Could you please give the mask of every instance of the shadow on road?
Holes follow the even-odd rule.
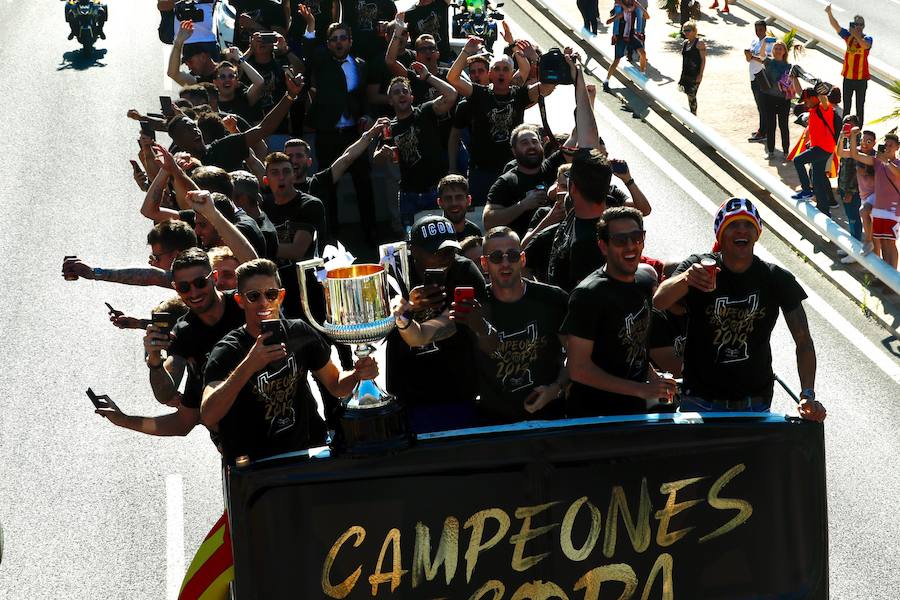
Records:
[[[62,57],[62,61],[56,71],[61,71],[66,69],[83,70],[93,67],[105,67],[107,64],[100,61],[106,54],[108,50],[94,48],[88,53],[84,53],[81,49],[65,52]]]

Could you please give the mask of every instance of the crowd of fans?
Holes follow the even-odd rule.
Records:
[[[735,198],[724,202],[713,225],[716,249],[702,248],[684,261],[666,262],[651,256],[643,219],[652,208],[625,162],[608,156],[593,114],[594,89],[585,82],[580,57],[569,48],[562,53],[575,93],[575,128],[566,135],[551,136],[543,126],[524,122],[525,110],[555,89],[537,79],[541,50],[532,42],[507,35],[495,53],[473,37],[452,57],[444,1],[422,2],[404,16],[387,0],[372,4],[321,3],[316,9],[294,2],[238,2],[237,46],[220,53],[208,38],[192,41],[196,25],[170,17],[165,0],[160,34],[171,33],[172,55],[167,74],[183,88],[162,115],[128,112],[140,125],[140,153],[133,163],[135,182],[145,194],[140,213],[151,221],[149,267],[109,268],[92,266],[77,256],[63,259],[63,277],[167,288],[153,314],[167,313],[175,323],[129,316],[110,307],[110,320],[116,327],[141,329],[153,397],[174,410],[155,418],[126,415],[114,407],[97,410],[115,425],[154,435],[185,435],[202,422],[228,462],[320,445],[338,424],[339,403],[359,381],[377,377],[380,367],[371,356],[354,361],[347,346],[337,345],[338,364],[332,362],[332,343],[307,324],[301,306],[296,262],[316,256],[343,231],[337,207],[339,181],[348,174],[368,246],[406,237],[410,250],[410,280],[392,305],[396,327],[387,338],[386,387],[406,409],[414,432],[424,432],[537,418],[625,414],[675,410],[676,378],[683,378],[683,402],[693,410],[768,410],[774,393],[769,336],[781,311],[796,342],[803,417],[821,421],[826,411],[814,398],[815,354],[802,305],[805,295],[790,273],[760,260],[752,252],[763,226],[752,202]],[[847,159],[875,167],[874,188],[883,190],[884,164],[870,156],[871,140],[852,131]],[[317,278],[310,273],[311,310],[321,322],[327,315]],[[394,232],[379,232],[377,210],[392,213]],[[474,300],[450,301],[460,287],[474,288]],[[307,382],[312,373],[324,404],[321,413]],[[279,332],[265,329],[271,319],[281,319]]]

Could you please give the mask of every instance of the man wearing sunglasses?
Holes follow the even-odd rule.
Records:
[[[732,198],[721,204],[713,225],[719,252],[693,255],[680,264],[673,275],[660,285],[654,297],[654,307],[665,310],[683,298],[689,314],[684,355],[682,411],[768,411],[771,405],[774,381],[770,340],[780,312],[784,312],[785,320],[796,345],[797,367],[801,388],[799,414],[803,418],[822,422],[826,415],[825,409],[815,398],[816,355],[802,302],[807,296],[792,274],[783,268],[764,262],[754,254],[754,247],[762,231],[762,222],[756,207],[748,199]]]
[[[415,72],[410,69],[414,61],[423,64],[431,74],[446,82],[448,69],[439,65],[440,54],[433,36],[426,34],[419,36],[414,43],[414,51],[405,48],[409,36],[406,24],[401,22],[394,29],[393,35],[385,57],[385,61],[392,76],[405,77],[411,82],[415,106],[437,97],[438,92],[426,82],[418,80]]]
[[[220,110],[239,115],[254,125],[258,124],[264,114],[257,105],[267,91],[264,78],[241,54],[238,48],[233,47],[228,50],[225,59],[217,65],[213,82],[219,94],[218,103]],[[251,83],[248,87],[241,83],[238,65]],[[269,108],[275,105],[273,101]]]
[[[209,352],[226,334],[244,323],[244,313],[235,301],[233,290],[223,292],[216,289],[217,273],[212,268],[208,255],[200,248],[191,248],[179,254],[172,266],[172,285],[189,312],[176,322],[170,334],[162,332],[154,325],[148,326],[144,342],[151,387],[158,402],[178,408],[181,415],[183,409],[193,416],[193,424],[198,423],[204,369]],[[184,392],[179,398],[177,390],[186,370],[187,376]],[[162,355],[163,350],[167,351],[165,360]]]
[[[559,288],[522,278],[525,261],[518,235],[508,227],[498,227],[489,231],[484,242],[481,264],[490,277],[484,309],[455,306],[450,316],[455,320],[468,325],[472,318],[480,319],[482,311],[486,314],[496,341],[488,345],[476,345],[475,358],[480,394],[479,413],[492,423],[508,423],[531,419],[561,418],[564,414],[563,402],[559,399],[569,378],[563,362],[564,336],[558,335],[567,310],[568,295]],[[469,327],[477,332],[477,322]]]
[[[352,370],[342,372],[330,361],[330,346],[313,328],[300,319],[281,321],[284,343],[266,343],[272,332],[261,333],[261,321],[279,318],[280,305],[284,297],[274,262],[259,258],[237,268],[238,288],[236,298],[244,313],[246,324],[231,331],[212,350],[206,367],[201,416],[203,424],[219,434],[224,460],[231,465],[239,455],[256,459],[324,444],[326,429],[307,382],[309,371],[335,397],[349,396],[358,382],[377,377],[378,368],[373,357],[358,360]]]
[[[475,409],[477,387],[472,348],[474,335],[485,335],[482,321],[478,333],[468,327],[457,327],[450,317],[450,304],[456,287],[470,287],[475,289],[475,299],[485,300],[485,284],[483,276],[473,262],[458,255],[459,244],[452,224],[441,216],[426,216],[415,222],[410,233],[410,275],[408,299],[399,296],[392,305],[397,326],[387,338],[387,388],[407,409],[413,429],[417,432],[437,431],[472,426],[478,422]]]
[[[568,417],[646,413],[646,401],[673,397],[675,386],[674,380],[660,378],[649,362],[648,339],[652,310],[653,279],[638,268],[644,246],[645,234],[641,212],[631,207],[612,207],[604,212],[597,224],[598,246],[606,258],[606,264],[583,280],[571,294],[568,312],[560,332],[567,336],[567,356],[569,375],[573,381],[566,404],[566,412]]]

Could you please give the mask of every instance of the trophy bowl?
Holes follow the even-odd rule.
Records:
[[[373,343],[385,338],[395,327],[390,306],[390,287],[387,270],[380,264],[361,264],[338,268],[316,274],[325,294],[326,322],[319,324],[310,311],[306,272],[324,268],[324,260],[319,257],[297,263],[302,307],[311,325],[330,339],[336,342],[355,345],[354,354],[359,358],[369,357],[375,350]],[[350,396],[342,401],[342,412],[332,448],[339,453],[362,455],[397,450],[408,446],[412,440],[404,411],[395,398],[380,388],[374,380],[359,381]]]

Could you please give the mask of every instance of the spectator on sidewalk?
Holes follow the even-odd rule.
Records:
[[[616,3],[612,11],[612,16],[606,21],[607,25],[612,24],[612,41],[615,48],[614,59],[609,68],[603,84],[603,90],[609,92],[609,81],[623,56],[631,56],[635,50],[640,54],[640,69],[641,73],[646,73],[646,54],[644,46],[646,21],[650,17],[646,10],[639,4],[633,0],[621,0],[621,3]]]
[[[748,142],[762,142],[766,139],[763,107],[761,98],[763,78],[756,79],[764,69],[764,65],[753,58],[760,55],[761,47],[766,47],[768,43],[766,39],[767,33],[767,25],[765,20],[759,20],[754,23],[755,31],[755,37],[744,51],[745,57],[749,65],[751,87],[758,113],[758,129],[749,137]]]
[[[883,144],[878,147],[875,156],[860,154],[855,143],[859,135],[859,128],[854,128],[851,132],[851,154],[856,161],[873,167],[875,184],[874,205],[871,211],[872,219],[873,237],[880,241],[882,258],[895,269],[898,267],[898,254],[896,243],[900,226],[900,161],[897,157],[897,152],[900,145],[897,134],[892,132],[885,135]]]
[[[864,108],[868,81],[870,78],[868,56],[873,43],[872,37],[864,35],[865,19],[860,15],[855,15],[849,29],[842,28],[833,14],[830,3],[825,9],[832,27],[845,42],[847,46],[844,56],[842,69],[843,85],[844,113],[850,115],[855,92],[857,105],[855,112],[861,126],[864,122]]]
[[[813,89],[804,90],[801,97],[805,102],[809,112],[808,137],[808,148],[795,156],[793,161],[802,189],[791,197],[797,200],[808,200],[815,197],[817,209],[830,216],[830,184],[825,172],[826,165],[835,150],[836,140],[834,133],[834,108],[828,99],[829,85],[820,81]],[[812,175],[811,185],[807,165],[811,165]]]
[[[850,154],[849,143],[849,132],[854,126],[858,128],[859,124],[855,115],[847,115],[843,120],[843,125],[837,145],[837,153],[840,158],[839,170],[837,183],[838,195],[842,200],[848,223],[848,228],[852,236],[858,240],[863,241],[863,227],[860,213],[861,205],[860,189],[857,174],[857,164]],[[853,257],[848,255],[841,259],[842,264],[849,264],[855,261]]]
[[[786,44],[782,41],[778,41],[773,44],[771,57],[765,54],[765,45],[760,45],[760,54],[753,59],[760,61],[764,66],[764,75],[771,85],[761,92],[763,111],[763,119],[766,142],[766,158],[772,158],[775,150],[775,143],[776,125],[780,130],[783,155],[785,159],[790,151],[790,139],[788,125],[788,119],[790,112],[790,99],[796,96],[799,85],[795,77],[791,75],[791,65],[788,61],[788,50]]]
[[[868,130],[862,131],[861,137],[854,137],[851,129],[847,135],[850,145],[845,149],[842,144],[838,146],[838,155],[843,158],[847,157],[854,161],[856,182],[860,199],[860,216],[863,246],[862,254],[867,255],[874,250],[877,256],[881,256],[880,240],[874,240],[871,214],[875,201],[874,167],[855,160],[852,155],[851,148],[858,143],[857,152],[862,155],[870,156],[874,155],[877,138],[876,134]]]
[[[598,32],[599,10],[598,0],[577,0],[577,6],[583,20],[583,25],[582,32],[588,35],[596,36]]]
[[[721,11],[721,12],[726,14],[730,13],[729,4],[729,0],[724,0],[724,6]],[[713,9],[718,9],[719,5],[718,0],[714,0],[713,4],[708,8]]]
[[[681,51],[682,57],[682,70],[678,88],[687,95],[690,110],[692,114],[697,115],[697,92],[702,79],[706,61],[706,43],[698,38],[697,25],[693,20],[683,24],[682,31],[685,38],[683,42]]]

